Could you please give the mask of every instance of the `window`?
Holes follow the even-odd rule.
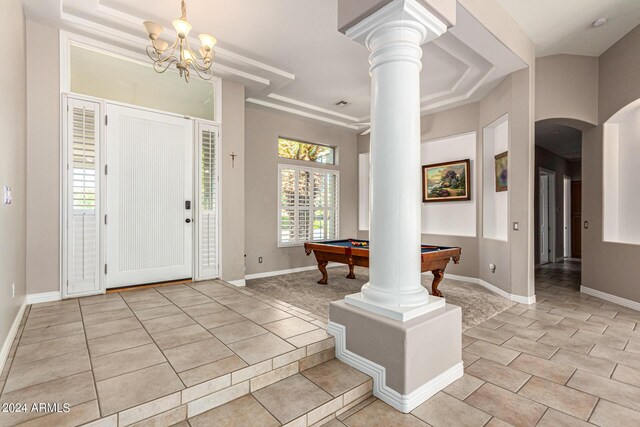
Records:
[[[279,165],[279,209],[280,213],[279,232],[279,246],[298,245],[308,241],[328,240],[338,238],[339,230],[339,171],[323,170],[285,165]]]
[[[335,164],[335,148],[328,146],[304,142],[282,138],[278,138],[278,153],[279,157],[288,159],[305,161],[318,163]]]

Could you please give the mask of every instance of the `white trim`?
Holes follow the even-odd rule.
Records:
[[[558,263],[563,261],[564,259],[564,257],[562,256],[558,257],[555,258],[555,263]]]
[[[48,292],[33,294],[28,294],[26,297],[26,304],[29,305],[47,302],[58,301],[62,299],[59,291],[54,291],[52,292]],[[99,293],[103,293],[101,290]]]
[[[343,325],[328,321],[327,332],[335,337],[336,358],[368,375],[373,378],[373,394],[377,397],[401,412],[408,413],[456,380],[463,376],[463,362],[458,363],[410,393],[404,395],[386,385],[386,368],[346,349],[346,329]]]
[[[313,119],[347,128],[353,130],[358,130],[362,127],[357,125],[336,120],[326,117],[292,108],[284,106],[270,102],[251,97],[246,99],[246,103],[247,102],[281,111],[304,117]]]
[[[17,314],[0,350],[0,372],[3,372],[5,364],[17,333],[27,305],[27,298],[25,298]]]
[[[582,285],[580,288],[580,292],[585,294],[599,298],[603,300],[611,302],[619,305],[625,307],[635,310],[640,311],[640,302],[635,301],[631,300],[607,293],[591,288]]]
[[[497,294],[502,297],[515,302],[528,305],[535,304],[536,302],[536,296],[534,295],[528,297],[519,295],[511,294],[492,284],[481,279],[477,278],[462,276],[455,275],[451,274],[446,274],[445,278],[473,283],[481,286]],[[431,272],[425,272],[421,274],[433,276]]]
[[[381,303],[376,303],[369,301],[361,292],[353,294],[346,295],[344,299],[345,303],[352,305],[376,314],[402,322],[406,322],[412,319],[445,307],[445,299],[427,294],[427,299],[424,304],[417,306],[404,306]]]
[[[247,280],[270,277],[289,274],[307,271],[316,270],[318,266],[313,265],[311,266],[301,267],[289,269],[281,270],[266,272],[257,273],[246,275],[245,278]],[[335,263],[329,263],[325,268],[331,268],[339,266],[343,264]]]
[[[228,283],[234,286],[238,287],[242,287],[246,286],[246,279],[237,279],[239,280],[225,281]]]

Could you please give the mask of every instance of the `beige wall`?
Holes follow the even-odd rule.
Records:
[[[244,86],[235,82],[224,80],[222,86],[222,119],[221,142],[222,155],[221,160],[222,167],[221,180],[221,266],[222,278],[229,281],[243,280],[245,273],[245,264],[244,260],[245,250],[245,157],[245,103]],[[234,167],[232,164],[231,153],[236,155]]]
[[[599,57],[599,97],[598,101],[599,119],[599,126],[583,132],[582,186],[583,190],[582,220],[589,222],[589,229],[582,229],[582,284],[587,287],[634,301],[640,302],[640,288],[637,284],[637,279],[640,275],[640,245],[612,243],[603,241],[603,184],[602,180],[603,168],[602,156],[603,150],[603,123],[620,109],[640,97],[640,86],[638,82],[638,69],[640,69],[640,25],[626,35]]]
[[[302,246],[278,248],[277,243],[278,217],[278,164],[309,164],[305,162],[280,159],[277,152],[277,137],[283,136],[337,147],[338,164],[337,168],[340,172],[340,238],[355,237],[357,232],[357,138],[355,133],[297,117],[291,114],[247,106],[246,111],[246,167],[245,171],[246,189],[246,255],[247,274],[275,271],[314,265],[316,260],[311,256],[307,257]],[[312,164],[312,167],[334,169],[333,165]],[[258,264],[258,257],[263,257],[263,264]]]
[[[11,342],[5,341],[14,322],[25,297],[26,289],[25,255],[26,251],[26,129],[26,45],[25,22],[22,6],[20,0],[9,0],[3,3],[3,10],[0,16],[0,37],[11,42],[3,49],[5,65],[0,72],[0,156],[0,194],[4,185],[11,186],[13,201],[11,205],[0,204],[0,349],[8,350]],[[15,298],[12,298],[12,283],[15,283]],[[4,364],[5,360],[0,360],[0,369]]]
[[[28,188],[27,197],[28,208],[27,215],[27,293],[31,294],[55,291],[59,290],[60,264],[59,250],[60,244],[60,127],[59,52],[59,31],[54,28],[27,21],[27,82],[27,127],[27,184]],[[43,69],[48,71],[43,76]]]
[[[535,121],[561,118],[577,120],[596,125],[598,118],[597,100],[598,96],[598,57],[571,55],[554,55],[536,59],[536,96]]]

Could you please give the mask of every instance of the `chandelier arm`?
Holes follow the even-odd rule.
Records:
[[[178,61],[174,58],[170,58],[172,59],[170,61],[162,62],[154,61],[153,65],[154,71],[158,72],[159,73],[163,73],[174,63]]]
[[[213,74],[211,70],[210,69],[204,70],[199,70],[198,67],[193,67],[193,69],[200,78],[204,80],[211,80],[211,79],[213,76]]]

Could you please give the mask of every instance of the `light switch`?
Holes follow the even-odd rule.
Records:
[[[4,196],[3,201],[4,199],[4,204],[9,205],[11,204],[12,200],[11,192],[11,188],[6,185],[4,185]]]
[[[584,229],[588,229],[589,228],[589,224],[588,221],[584,221]]]
[[[513,222],[513,230],[515,231],[519,231],[519,223],[517,222]]]

